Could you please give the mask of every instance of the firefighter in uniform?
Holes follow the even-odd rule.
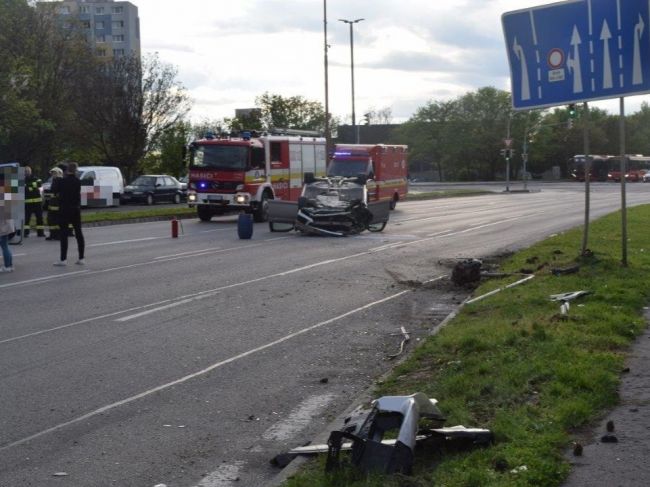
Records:
[[[24,237],[28,237],[30,230],[30,220],[34,214],[36,218],[36,225],[37,235],[40,237],[45,237],[43,221],[41,187],[42,183],[40,179],[32,175],[32,170],[30,166],[25,166],[25,218]]]
[[[47,207],[47,223],[49,230],[49,235],[45,240],[59,240],[60,236],[59,217],[59,201],[58,194],[51,193],[46,196],[48,204]],[[52,177],[51,186],[52,188],[55,179],[63,177],[63,173],[62,169],[58,167],[54,167],[49,171]]]

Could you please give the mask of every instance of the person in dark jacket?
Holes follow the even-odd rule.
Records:
[[[41,190],[42,183],[41,179],[36,177],[32,174],[32,170],[30,166],[25,166],[25,206],[24,237],[28,237],[30,232],[30,222],[33,214],[36,218],[36,226],[37,234],[40,238],[45,236],[44,229]]]
[[[49,231],[49,235],[45,240],[59,240],[60,233],[59,218],[59,199],[57,194],[53,192],[48,193],[50,194],[46,194],[47,202],[47,223]],[[63,177],[63,171],[58,167],[53,167],[50,171],[52,178],[52,186],[55,180]]]
[[[81,183],[77,175],[78,164],[74,163],[69,163],[64,177],[54,179],[52,186],[52,192],[58,195],[59,201],[59,225],[61,229],[65,229],[72,225],[77,243],[79,257],[75,264],[81,265],[85,264],[84,258],[85,242],[81,227]],[[55,266],[67,266],[68,234],[64,231],[60,231],[60,260],[54,263]]]

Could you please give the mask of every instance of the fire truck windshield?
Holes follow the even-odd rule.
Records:
[[[369,175],[369,164],[367,160],[342,160],[332,159],[327,170],[327,175],[330,177],[338,176],[347,177],[355,177],[360,174]]]
[[[191,157],[190,166],[198,168],[210,168],[224,170],[230,170],[243,171],[247,169],[248,161],[249,148],[244,146],[230,145],[197,145],[191,148]]]

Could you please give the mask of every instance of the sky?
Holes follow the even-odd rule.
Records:
[[[332,114],[349,123],[352,111],[350,39],[350,27],[337,19],[363,19],[353,27],[354,44],[355,110],[358,124],[366,111],[390,109],[393,123],[405,121],[428,102],[450,100],[485,86],[510,91],[509,69],[501,22],[502,13],[549,3],[531,0],[327,0],[329,108]],[[324,47],[324,1],[317,0],[129,0],[139,8],[142,53],[158,53],[161,60],[178,68],[177,79],[187,90],[194,104],[189,117],[195,122],[233,117],[236,108],[253,108],[257,97],[266,92],[287,97],[298,96],[325,104]],[[626,98],[626,112],[631,113],[650,98],[646,95]],[[598,107],[618,114],[618,99],[593,103]]]

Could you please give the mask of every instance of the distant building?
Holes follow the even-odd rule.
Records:
[[[138,14],[138,8],[130,2],[109,0],[100,1],[80,0],[65,0],[58,2],[47,2],[48,5],[53,4],[59,17],[70,26],[77,22],[88,41],[94,48],[98,56],[108,58],[135,54],[139,58],[141,53],[140,38],[140,24]]]

